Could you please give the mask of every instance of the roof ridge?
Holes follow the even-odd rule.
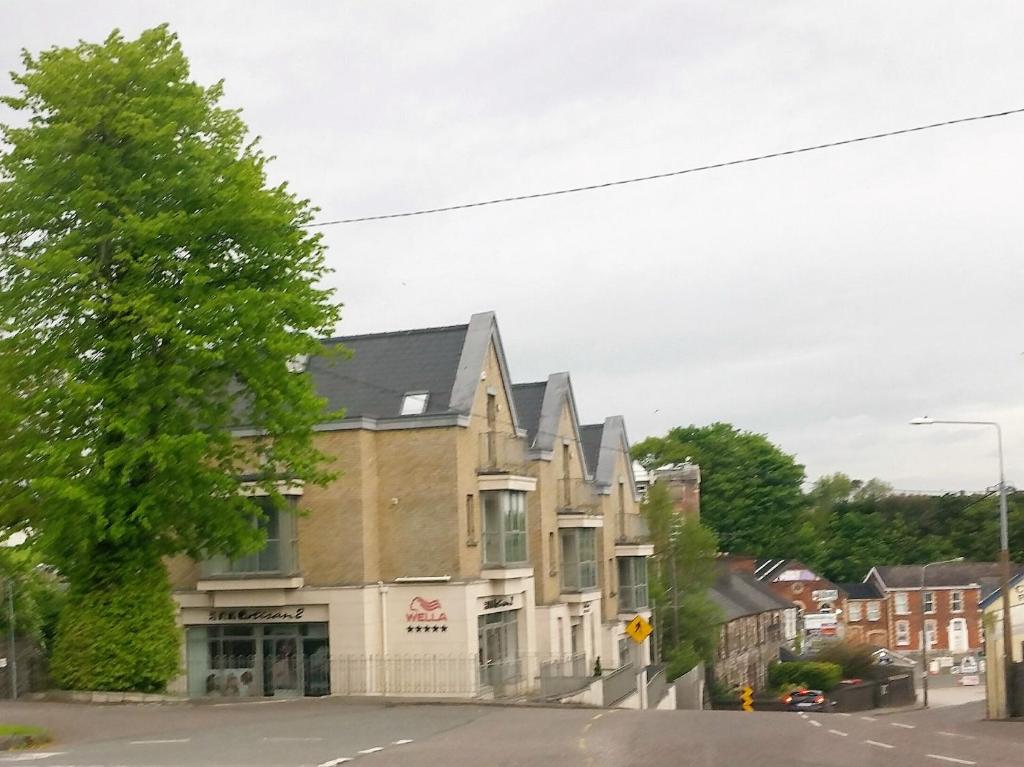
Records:
[[[372,338],[389,337],[446,331],[463,330],[468,329],[468,324],[459,324],[421,328],[415,328],[391,331],[384,331],[371,333],[340,336],[333,336],[321,339],[322,343],[335,342],[343,342],[352,340]]]

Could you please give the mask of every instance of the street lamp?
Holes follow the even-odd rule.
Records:
[[[1009,541],[1007,513],[1007,488],[1005,480],[1001,428],[999,424],[992,421],[952,420],[934,419],[926,416],[912,419],[909,423],[914,426],[941,424],[993,427],[996,431],[999,472],[998,491],[999,495],[1000,533],[1000,589],[1002,593],[1003,631],[1003,660],[1005,679],[1005,709],[1008,716],[1012,715],[1014,678],[1013,667],[1013,641],[1010,608],[1009,584],[1010,576]]]
[[[926,571],[929,566],[961,562],[965,559],[961,556],[951,559],[928,563],[922,566],[921,571],[920,598],[922,655],[923,685],[923,707],[928,708],[929,680],[928,655],[929,641],[926,627],[925,596]]]

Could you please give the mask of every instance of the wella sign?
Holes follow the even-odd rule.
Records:
[[[434,599],[427,599],[420,596],[416,596],[411,601],[406,616],[407,623],[438,623],[448,621],[447,613],[443,611],[440,600]]]

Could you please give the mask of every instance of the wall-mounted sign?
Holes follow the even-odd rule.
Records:
[[[407,633],[430,633],[447,632],[448,628],[447,624],[448,618],[447,613],[443,610],[441,601],[437,599],[430,599],[420,596],[416,596],[411,599],[406,615]]]
[[[479,613],[483,614],[495,612],[505,611],[522,607],[522,594],[509,594],[505,595],[494,595],[479,598],[477,604]]]
[[[830,602],[838,600],[839,597],[838,590],[832,589],[827,589],[823,590],[816,590],[812,592],[812,599],[817,602]]]
[[[294,608],[245,608],[215,609],[209,610],[208,621],[213,622],[268,622],[279,621],[284,622],[301,620],[305,612],[304,606]]]
[[[500,596],[486,599],[484,602],[484,609],[489,610],[498,609],[504,607],[509,607],[513,606],[513,598],[510,596]]]

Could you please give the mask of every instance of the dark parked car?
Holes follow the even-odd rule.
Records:
[[[795,690],[784,697],[783,701],[786,706],[787,710],[798,711],[829,711],[833,705],[826,697],[822,691],[802,689],[804,690]]]

